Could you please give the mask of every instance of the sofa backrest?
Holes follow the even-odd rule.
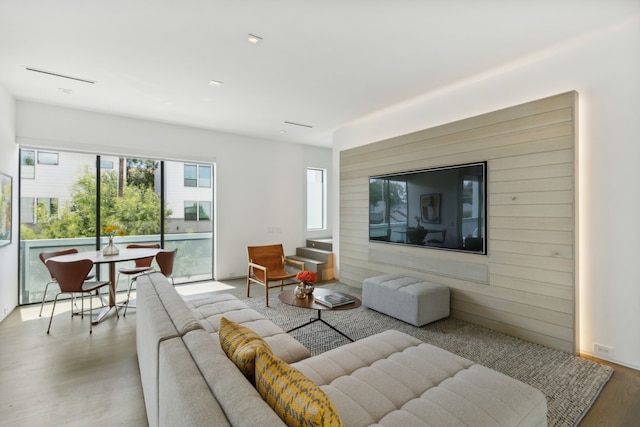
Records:
[[[286,426],[279,417],[261,397],[253,386],[226,355],[221,348],[217,334],[210,334],[204,331],[191,331],[182,338],[198,368],[201,376],[207,384],[231,425],[241,427]],[[215,422],[205,425],[217,425]]]
[[[210,385],[205,380],[180,336],[164,341],[160,344],[159,361],[158,401],[159,407],[157,427],[192,426],[214,426],[227,427],[231,425],[217,400],[217,396],[212,393]]]
[[[153,272],[138,277],[136,281],[138,289],[150,285],[154,288],[161,302],[179,334],[183,335],[190,331],[204,328],[182,298],[164,275],[158,272]]]
[[[310,357],[310,351],[299,342],[263,315],[252,309],[244,302],[229,294],[208,293],[193,296],[185,297],[185,302],[207,332],[217,334],[221,316],[251,329],[263,338],[269,345],[276,356],[288,363],[292,363]]]
[[[136,299],[137,303],[136,322],[136,347],[146,409],[149,426],[154,427],[159,425],[159,355],[161,343],[167,340],[181,336],[188,331],[203,328],[165,277],[160,272],[138,276],[136,283]]]

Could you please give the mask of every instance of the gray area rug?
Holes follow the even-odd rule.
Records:
[[[524,382],[542,391],[548,399],[548,426],[574,426],[579,423],[613,373],[613,369],[595,362],[529,342],[464,321],[448,318],[418,328],[362,306],[354,310],[321,312],[323,319],[353,339],[357,340],[390,329],[396,329]],[[249,306],[264,315],[286,331],[307,322],[316,316],[316,311],[294,307],[280,302],[276,290],[270,297],[270,307],[264,307],[264,297],[243,299]],[[348,343],[346,339],[319,321],[290,333],[315,355]],[[324,287],[361,297],[361,289],[335,283]]]

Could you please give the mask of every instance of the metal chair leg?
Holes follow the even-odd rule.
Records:
[[[92,298],[91,294],[89,294],[90,300],[90,334],[92,334],[92,327],[93,323],[92,312]],[[84,301],[84,297],[83,295],[83,299]]]
[[[130,300],[130,295],[133,284],[136,280],[136,277],[134,277],[130,280],[127,294],[127,298],[125,304],[125,309],[123,315],[123,317],[126,317],[126,312],[129,306]]]
[[[48,282],[45,287],[41,304],[39,315],[39,317],[41,317],[45,300],[46,300],[46,293],[48,289],[49,284],[53,283],[55,282]]]
[[[116,292],[115,294],[115,289],[112,289],[111,285],[108,285],[109,293],[115,303]],[[119,318],[119,314],[117,304],[115,306],[116,314],[117,318]]]
[[[60,294],[61,293],[57,294],[54,300],[54,304],[52,310],[50,318],[50,320],[47,331],[47,334],[49,334],[52,321],[55,310],[56,305],[58,297]]]

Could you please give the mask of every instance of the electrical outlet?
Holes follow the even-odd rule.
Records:
[[[594,352],[598,355],[605,357],[609,357],[609,358],[613,357],[613,349],[612,347],[596,343],[594,343]]]

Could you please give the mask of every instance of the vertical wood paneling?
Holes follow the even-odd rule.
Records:
[[[401,273],[448,285],[452,290],[452,315],[532,341],[568,352],[578,352],[577,313],[577,237],[577,151],[577,93],[571,92],[343,151],[340,158],[340,280],[358,287],[366,277],[389,273]],[[465,163],[486,160],[488,164],[488,254],[484,256],[418,247],[401,246],[368,241],[368,177],[373,175]]]

